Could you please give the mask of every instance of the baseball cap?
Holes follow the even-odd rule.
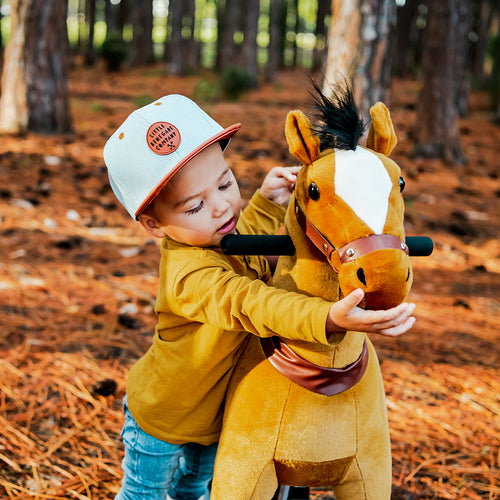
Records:
[[[240,122],[224,129],[194,102],[183,95],[173,94],[163,97],[131,113],[106,142],[103,153],[105,163],[107,167],[110,184],[115,195],[131,216],[135,220],[153,200],[168,182],[185,164],[202,151],[218,141],[224,151],[232,137],[241,127]]]

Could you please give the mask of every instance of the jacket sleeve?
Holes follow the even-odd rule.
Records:
[[[328,344],[326,330],[326,317],[332,304],[318,297],[309,297],[305,295],[280,289],[267,285],[260,280],[253,280],[224,268],[217,257],[209,256],[205,259],[190,262],[169,281],[165,297],[173,313],[196,322],[207,323],[222,329],[232,331],[246,331],[262,337],[277,335],[287,338]]]
[[[238,231],[242,234],[276,234],[284,222],[286,211],[283,207],[276,204],[263,196],[258,189],[251,199],[247,206],[243,211],[238,222]]]

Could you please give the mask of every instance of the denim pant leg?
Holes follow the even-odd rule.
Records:
[[[122,432],[122,436],[125,447],[125,454],[122,464],[124,474],[120,491],[115,500],[166,500],[168,490],[175,472],[178,467],[183,445],[175,445],[162,441],[151,436],[140,429],[130,413],[125,402],[124,406],[125,414],[125,422]]]
[[[169,492],[170,497],[176,500],[197,500],[204,495],[209,498],[208,486],[212,478],[215,458],[217,447],[217,443],[207,446],[194,443],[188,443],[183,446],[183,453],[179,463],[179,467],[175,473]]]

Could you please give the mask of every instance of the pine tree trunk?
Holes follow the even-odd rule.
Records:
[[[3,53],[3,42],[1,25],[2,23],[2,16],[3,18],[2,11],[2,0],[0,0],[0,62],[1,64]]]
[[[292,0],[293,4],[294,14],[295,12],[295,23],[293,28],[295,35],[293,43],[293,67],[298,67],[299,53],[297,42],[297,36],[300,31],[300,22],[298,7],[299,9],[299,0]]]
[[[108,34],[116,31],[118,27],[117,23],[117,19],[116,12],[117,8],[112,4],[110,0],[105,0],[105,13],[106,31]]]
[[[369,109],[375,102],[380,101],[388,102],[390,85],[390,57],[391,29],[395,20],[395,3],[391,0],[354,0],[347,2],[340,0],[332,0],[332,23],[329,34],[329,44],[323,91],[329,96],[331,85],[347,78],[353,87],[356,103],[367,121],[369,114]]]
[[[182,46],[182,25],[183,3],[179,1],[171,1],[169,4],[169,8],[168,21],[171,26],[171,34],[170,38],[166,44],[165,58],[166,62],[166,70],[167,74],[178,75],[183,75]]]
[[[480,10],[477,16],[478,20],[478,29],[477,27],[478,39],[473,54],[472,67],[475,80],[481,84],[484,84],[486,80],[485,69],[485,60],[488,47],[489,37],[488,35],[490,31],[494,12],[493,0],[479,0],[476,7]]]
[[[133,35],[130,62],[131,67],[145,66],[154,62],[154,54],[152,37],[153,21],[153,4],[152,0],[134,0],[132,11]]]
[[[325,18],[329,12],[331,7],[329,0],[318,0],[317,16],[315,29],[316,43],[313,56],[313,70],[315,71],[323,67],[325,50],[327,39],[327,30],[325,22]]]
[[[416,65],[415,57],[416,31],[416,20],[419,0],[406,0],[404,6],[397,7],[397,18],[395,42],[393,48],[393,70],[396,75],[402,77],[407,77],[415,75]]]
[[[452,163],[463,164],[466,160],[460,145],[457,103],[457,92],[460,85],[456,78],[461,76],[456,66],[458,59],[456,50],[463,50],[463,45],[457,46],[457,33],[463,32],[458,25],[460,19],[457,2],[463,0],[443,0],[439,2],[429,2],[428,19],[422,66],[422,72],[423,82],[417,104],[417,114],[415,134],[415,153],[419,156],[440,158]]]
[[[192,71],[197,69],[199,65],[199,47],[196,41],[195,34],[195,10],[196,12],[195,0],[184,0],[184,9],[185,7],[184,15],[190,19],[190,30],[191,34],[188,39],[183,40],[183,55],[185,70],[187,69]]]
[[[12,4],[12,37],[6,51],[2,81],[2,94],[0,100],[0,131],[14,133],[30,130],[41,133],[63,133],[71,131],[71,122],[68,101],[66,73],[68,50],[68,44],[66,24],[67,12],[67,2],[63,0],[15,0]]]
[[[244,5],[246,19],[242,54],[245,68],[254,85],[257,85],[258,78],[257,57],[257,37],[259,13],[259,0],[247,0]]]
[[[238,65],[236,46],[234,40],[234,35],[239,23],[241,9],[240,0],[226,0],[223,6],[220,6],[219,11],[219,20],[220,18],[218,37],[218,58],[217,67],[222,70],[223,70],[230,66]]]
[[[266,66],[265,78],[267,82],[271,82],[275,81],[276,73],[278,69],[280,60],[279,56],[280,42],[280,17],[283,6],[283,0],[274,0],[270,5],[269,28],[268,60]]]
[[[0,98],[0,131],[10,133],[16,133],[27,129],[28,121],[27,86],[24,77],[24,66],[23,55],[25,48],[25,33],[27,26],[28,11],[32,0],[17,0],[12,3],[11,19],[12,25],[11,37],[5,51],[1,86],[2,92]]]
[[[498,22],[495,40],[493,47],[493,58],[489,86],[489,92],[492,105],[494,112],[493,122],[500,126],[500,22]],[[496,5],[497,18],[500,19],[500,5]]]
[[[455,70],[456,93],[455,97],[458,115],[460,117],[466,117],[468,114],[468,97],[470,89],[470,75],[472,72],[472,62],[470,58],[469,41],[471,10],[471,0],[457,0],[454,10],[456,18],[454,25],[456,27],[453,31],[455,39],[454,43],[455,49],[454,53],[456,59],[454,64]]]
[[[88,31],[87,44],[85,54],[85,66],[92,66],[95,62],[94,35],[94,30],[96,18],[96,0],[86,0],[86,4],[85,8],[86,12],[86,16],[88,27]]]
[[[244,6],[243,4],[247,0],[224,0],[219,10],[221,10],[219,17],[220,21],[218,39],[218,53],[217,68],[223,70],[231,66],[236,66],[243,67],[244,63],[242,53],[242,42],[236,43],[234,39],[235,31],[239,30],[244,32],[246,19]]]

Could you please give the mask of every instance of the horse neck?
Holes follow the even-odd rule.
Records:
[[[340,291],[338,277],[322,253],[317,250],[301,229],[296,219],[294,207],[295,203],[292,196],[285,220],[285,231],[292,239],[296,251],[294,256],[280,256],[273,280],[275,285],[288,290],[299,291],[312,296],[317,296],[333,302],[338,300]]]
[[[328,301],[335,302],[339,300],[340,292],[337,275],[321,253],[311,243],[298,225],[294,212],[292,198],[285,221],[285,230],[292,240],[297,252],[292,256],[280,256],[273,280],[273,284],[280,288],[304,293],[308,295],[321,297]],[[328,337],[332,345],[327,345],[287,339],[286,343],[298,354],[304,358],[316,364],[329,367],[336,366],[344,366],[350,362],[349,354],[347,354],[347,362],[343,361],[346,353],[339,353],[336,345],[343,340],[345,335],[339,334]],[[340,359],[338,364],[334,358]]]

